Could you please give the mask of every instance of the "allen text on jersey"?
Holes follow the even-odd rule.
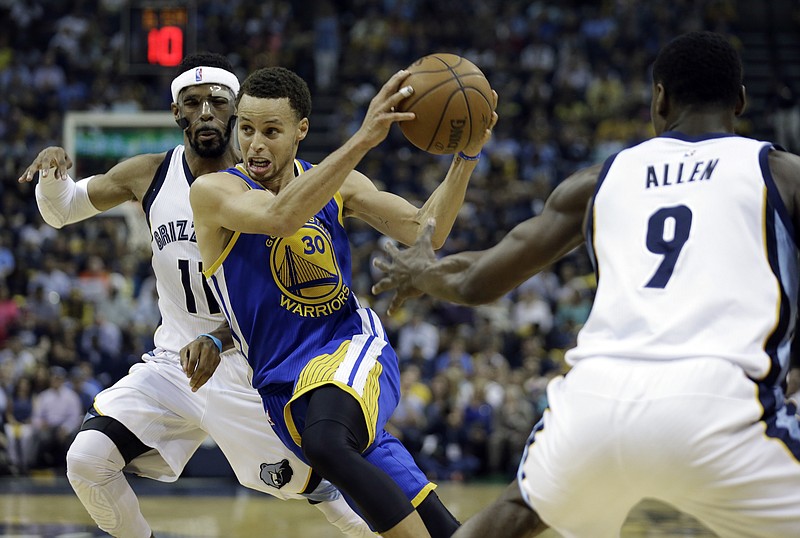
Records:
[[[719,161],[718,158],[707,161],[703,161],[671,163],[665,163],[662,165],[651,165],[647,166],[646,188],[670,186],[675,185],[709,180]]]

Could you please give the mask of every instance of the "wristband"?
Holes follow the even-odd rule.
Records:
[[[459,151],[457,155],[462,159],[468,161],[476,161],[480,159],[481,155],[480,151],[476,156],[470,156],[466,155],[463,151]]]
[[[203,333],[198,336],[197,339],[204,337],[211,339],[219,350],[221,353],[223,346],[222,341],[218,338],[212,335],[207,333]]]

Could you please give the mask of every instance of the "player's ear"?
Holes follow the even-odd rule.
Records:
[[[176,123],[181,129],[185,131],[189,125],[189,121],[181,115],[180,107],[175,103],[171,103],[171,111],[173,115],[174,119]]]
[[[740,116],[746,109],[747,105],[746,90],[744,84],[740,88],[738,96],[737,104],[734,110],[735,116]]]
[[[308,133],[309,127],[309,122],[308,118],[303,117],[298,124],[297,129],[297,142],[301,141],[305,139]]]
[[[654,93],[653,98],[653,109],[656,114],[661,117],[666,117],[669,111],[669,101],[664,87],[662,83],[656,83],[653,89]]]

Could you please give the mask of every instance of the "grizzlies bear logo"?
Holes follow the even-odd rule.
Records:
[[[272,487],[279,489],[288,483],[289,483],[293,475],[293,471],[288,460],[284,458],[281,462],[274,464],[261,463],[260,477],[263,482]]]

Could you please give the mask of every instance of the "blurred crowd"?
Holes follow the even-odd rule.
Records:
[[[673,35],[696,29],[734,32],[737,14],[733,0],[614,1],[544,0],[521,1],[445,0],[320,1],[309,11],[307,2],[279,0],[262,2],[197,0],[197,49],[227,53],[241,75],[264,65],[284,65],[307,79],[314,95],[332,103],[329,135],[339,144],[357,128],[373,94],[392,73],[431,52],[454,52],[479,65],[499,95],[499,122],[471,183],[465,204],[443,252],[488,248],[519,222],[536,214],[553,188],[571,172],[652,135],[649,123],[650,65],[659,47]],[[122,14],[128,3],[121,0],[0,0],[0,17],[9,22],[0,36],[0,139],[5,152],[0,168],[0,385],[0,472],[25,473],[32,469],[63,465],[64,451],[96,393],[120,378],[150,347],[159,316],[148,248],[135,247],[125,219],[107,216],[55,230],[44,224],[36,208],[32,185],[15,181],[42,147],[62,144],[62,118],[67,110],[121,111],[168,110],[170,70],[154,75],[126,74]],[[563,357],[589,313],[595,287],[587,253],[579,249],[494,304],[469,309],[426,299],[412,301],[395,317],[385,316],[388,297],[372,297],[368,289],[377,276],[371,262],[387,241],[365,225],[350,224],[356,294],[382,315],[402,365],[402,399],[390,425],[434,480],[465,480],[513,473],[529,432],[546,405],[546,381],[566,370]],[[445,173],[451,159],[426,154],[412,147],[395,128],[387,139],[357,167],[389,190],[418,203],[425,199]]]

